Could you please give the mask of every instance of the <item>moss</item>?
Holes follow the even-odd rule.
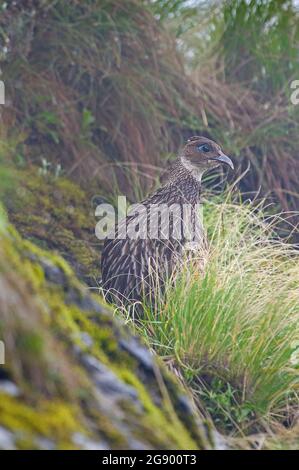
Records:
[[[144,431],[151,432],[151,443],[157,448],[161,442],[166,442],[166,447],[188,449],[196,449],[197,447],[196,443],[191,440],[189,433],[179,420],[175,412],[167,395],[164,396],[161,406],[157,406],[153,401],[145,386],[137,378],[130,370],[124,369],[120,371],[120,375],[128,384],[133,385],[138,392],[138,396],[146,412],[146,416],[143,423]],[[128,412],[129,411],[127,402],[124,406]],[[133,414],[132,408],[129,413]],[[138,432],[135,436],[138,437]]]
[[[113,425],[113,422],[103,413],[99,412],[96,407],[88,408],[88,418],[94,422],[98,423],[98,434],[102,437],[104,441],[111,443],[111,447],[114,449],[126,449],[128,446],[128,439],[122,430]]]
[[[117,339],[113,331],[111,318],[107,317],[106,321],[102,321],[101,328],[93,320],[93,315],[83,314],[78,310],[73,309],[73,318],[78,325],[80,330],[89,334],[92,339],[93,343],[90,349],[90,353],[91,353],[105,364],[110,364],[111,362],[115,362],[125,360],[128,365],[130,363],[130,359],[124,352],[120,350]],[[104,350],[105,354],[102,354]]]
[[[18,172],[18,177],[24,185],[16,191],[12,190],[6,192],[5,203],[9,211],[10,220],[15,224],[22,235],[42,248],[54,249],[67,260],[71,263],[79,277],[96,285],[96,280],[99,275],[99,252],[97,240],[94,234],[95,221],[92,207],[90,203],[91,197],[76,184],[66,178],[40,174],[37,167]]]
[[[0,393],[0,403],[1,425],[14,432],[18,437],[23,435],[23,439],[21,446],[24,447],[25,441],[33,442],[36,435],[50,439],[65,444],[72,444],[72,436],[75,432],[84,431],[79,419],[80,413],[73,407],[66,403],[59,401],[42,401],[33,408],[29,404],[21,403],[19,400],[2,393]]]
[[[42,337],[37,333],[33,332],[29,332],[24,334],[18,338],[17,348],[21,354],[23,350],[24,351],[33,355],[38,354],[36,355],[41,355],[43,350],[44,345]]]
[[[103,442],[111,448],[134,448],[137,439],[144,446],[158,448],[196,448],[199,444],[197,437],[191,436],[188,427],[183,423],[175,409],[176,396],[181,393],[177,385],[169,386],[170,393],[166,392],[165,372],[159,364],[154,367],[157,373],[145,372],[136,358],[121,348],[120,339],[127,341],[132,340],[129,330],[114,319],[109,309],[99,295],[95,297],[79,282],[70,266],[57,253],[44,250],[21,237],[11,225],[0,238],[0,283],[5,286],[6,296],[0,296],[0,306],[2,313],[1,334],[10,340],[7,346],[7,373],[20,389],[22,397],[18,399],[4,395],[0,397],[0,424],[13,431],[18,448],[30,448],[37,445],[40,437],[55,440],[55,448],[76,448],[71,437],[76,432],[80,432],[96,442]],[[119,381],[120,391],[116,393],[107,384],[103,387],[98,383],[82,358],[86,353],[101,362]],[[137,398],[133,399],[128,390],[133,390]]]

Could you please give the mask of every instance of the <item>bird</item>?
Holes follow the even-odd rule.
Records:
[[[108,235],[104,243],[101,260],[102,288],[107,301],[124,307],[142,305],[144,301],[152,303],[158,290],[162,292],[167,281],[181,267],[186,250],[205,245],[205,236],[199,213],[199,208],[201,193],[201,184],[203,174],[221,165],[228,165],[233,171],[234,167],[232,160],[222,151],[220,146],[211,139],[201,136],[194,136],[189,138],[175,160],[167,169],[161,178],[161,186],[154,192],[138,204],[121,220],[111,236]],[[142,309],[138,308],[136,316],[141,315]]]

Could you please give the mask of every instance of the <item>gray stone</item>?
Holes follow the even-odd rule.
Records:
[[[109,450],[109,448],[106,443],[105,443],[101,441],[98,442],[90,439],[81,433],[78,432],[73,435],[72,438],[73,441],[76,446],[80,447],[81,450]]]
[[[51,282],[55,284],[57,284],[64,285],[65,281],[65,276],[62,270],[54,264],[51,263],[47,260],[41,259],[39,260],[44,271],[46,279]]]
[[[94,312],[100,314],[105,314],[106,312],[104,308],[90,296],[85,294],[81,291],[74,288],[70,288],[67,293],[66,298],[66,303],[71,303],[76,305],[81,309],[85,311]]]
[[[56,445],[52,440],[42,437],[40,437],[36,439],[36,445],[39,450],[52,450],[56,449]]]
[[[90,335],[86,332],[82,332],[81,334],[80,332],[80,338],[87,347],[92,347],[94,343],[93,340]]]
[[[119,342],[120,347],[127,352],[137,360],[142,367],[148,371],[153,372],[154,368],[153,356],[147,348],[140,344],[140,342],[134,337],[128,340],[121,339]]]
[[[0,427],[0,449],[3,450],[16,450],[14,436],[12,432],[1,426]]]
[[[81,360],[83,364],[91,375],[96,386],[100,388],[103,392],[109,394],[110,398],[119,399],[125,399],[136,400],[138,399],[138,395],[135,389],[121,381],[116,375],[97,359],[90,355],[83,355]]]
[[[8,380],[1,380],[0,383],[0,391],[5,393],[11,396],[16,397],[20,395],[21,393],[19,388],[12,382]]]

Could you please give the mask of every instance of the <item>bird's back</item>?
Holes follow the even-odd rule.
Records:
[[[195,227],[198,208],[196,204],[199,198],[199,191],[197,186],[193,188],[192,198],[187,198],[183,187],[171,184],[166,184],[145,200],[123,219],[115,230],[113,239],[106,238],[102,255],[102,285],[108,301],[120,304],[127,304],[141,301],[144,297],[148,298],[154,296],[158,289],[162,291],[166,279],[170,278],[177,266],[181,263],[185,244],[191,241],[186,235],[186,227]],[[184,217],[182,212],[185,205],[188,209]],[[134,231],[137,227],[138,233],[136,237]],[[125,234],[125,238],[120,238],[121,234]],[[190,181],[188,187],[190,192]]]
[[[106,240],[102,256],[102,284],[108,300],[126,304],[141,300],[145,296],[155,296],[156,289],[163,290],[164,283],[182,263],[183,254],[187,246],[205,245],[203,231],[199,214],[199,207],[201,180],[203,174],[221,165],[227,165],[233,170],[233,163],[229,157],[223,153],[219,145],[206,137],[198,136],[192,136],[187,142],[179,157],[163,176],[163,186],[141,203],[140,211],[130,213],[118,226],[114,237]]]

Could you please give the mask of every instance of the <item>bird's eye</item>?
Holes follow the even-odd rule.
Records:
[[[203,151],[203,152],[207,153],[211,150],[210,145],[206,144],[202,144],[197,147],[199,151]]]

